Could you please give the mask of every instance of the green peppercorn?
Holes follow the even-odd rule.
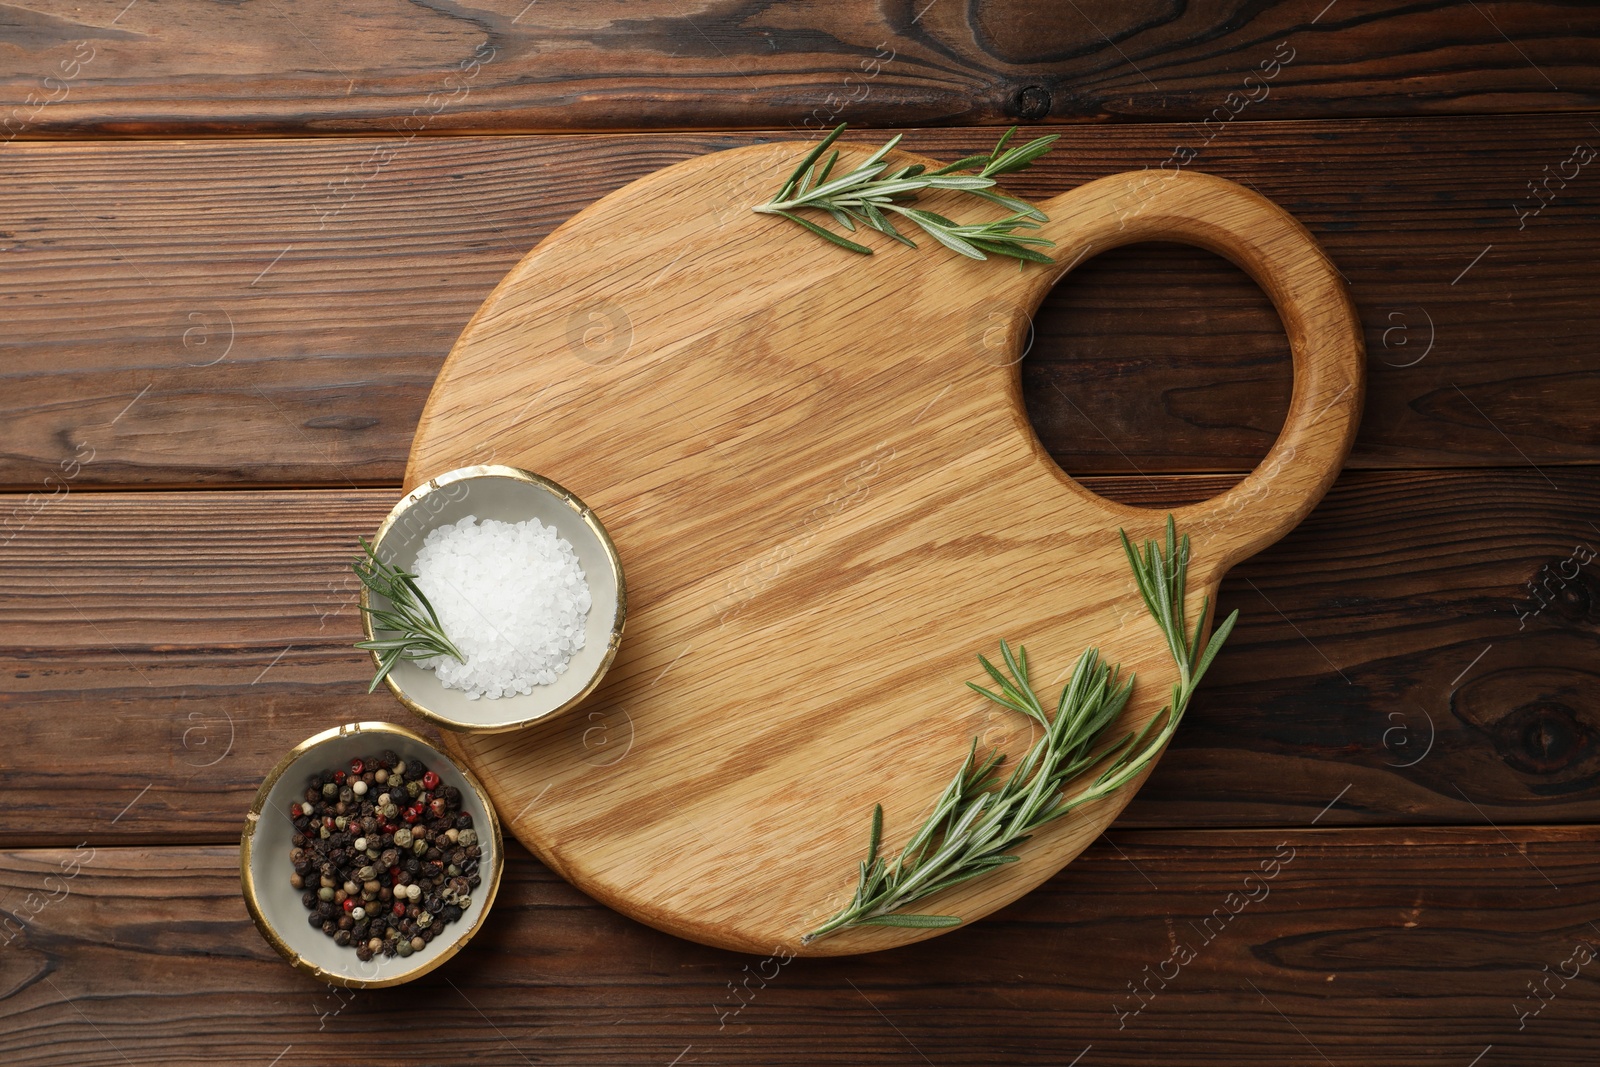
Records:
[[[477,874],[480,835],[472,829],[472,816],[460,808],[461,791],[438,782],[430,791],[423,783],[435,780],[424,762],[388,753],[351,763],[373,768],[362,772],[310,777],[293,843],[291,879],[309,912],[308,923],[366,958],[415,954],[470,905],[468,891],[482,883]],[[402,823],[401,810],[418,803],[424,804],[424,818],[385,834],[379,821]]]

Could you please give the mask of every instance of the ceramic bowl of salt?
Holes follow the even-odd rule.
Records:
[[[626,621],[626,594],[621,563],[612,540],[592,510],[570,491],[540,475],[506,465],[481,465],[451,471],[428,480],[401,499],[379,529],[371,545],[378,559],[413,576],[463,660],[445,656],[398,662],[385,678],[387,686],[410,710],[445,729],[495,733],[524,727],[573,709],[596,688],[615,657]],[[390,607],[381,593],[362,587],[362,620],[368,640],[395,636],[375,626],[369,610]]]

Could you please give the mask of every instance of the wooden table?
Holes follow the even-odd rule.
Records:
[[[667,3],[126,0],[20,1],[0,11],[0,522],[0,1061],[11,1064],[1081,1064],[1531,1065],[1595,1060],[1600,891],[1600,476],[1600,256],[1600,7],[1549,2],[1067,3]],[[406,716],[384,693],[368,697],[347,557],[393,503],[419,407],[452,340],[501,274],[552,227],[598,196],[671,161],[764,138],[805,136],[836,122],[907,127],[907,147],[944,158],[982,149],[1009,122],[1062,133],[1058,148],[1013,187],[1042,198],[1102,174],[1174,161],[1250,184],[1304,221],[1348,277],[1369,345],[1369,402],[1349,468],[1302,528],[1231,575],[1220,606],[1243,617],[1170,752],[1112,832],[1038,892],[974,927],[877,957],[785,961],[734,956],[656,933],[591,902],[516,848],[491,922],[458,960],[416,984],[389,991],[331,991],[289,970],[253,929],[238,892],[236,843],[243,812],[267,768],[297,740],[339,721]],[[1268,450],[1289,401],[1288,347],[1270,305],[1241,273],[1203,252],[1145,245],[1080,266],[1044,305],[1022,373],[1033,424],[1062,467],[1108,497],[1155,506],[1201,498],[1237,481]]]

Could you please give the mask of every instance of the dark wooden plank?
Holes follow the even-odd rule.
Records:
[[[1600,549],[1600,470],[1551,469],[1551,482],[1532,471],[1348,472],[1306,522],[1279,545],[1240,566],[1223,585],[1220,610],[1241,609],[1240,627],[1204,685],[1170,753],[1122,819],[1125,826],[1340,824],[1600,821],[1600,580],[1584,553]],[[342,569],[360,533],[374,530],[394,495],[394,491],[75,493],[39,511],[0,552],[0,710],[12,743],[0,750],[0,845],[230,839],[256,785],[284,750],[315,731],[356,718],[410,719],[387,694],[364,695],[370,663],[349,645],[358,638],[354,582]],[[1094,487],[1139,504],[1207,495],[1222,478],[1091,480]],[[570,743],[580,750],[591,722],[577,718]]]
[[[83,144],[10,144],[0,156],[0,301],[8,326],[0,369],[0,487],[53,491],[62,479],[81,485],[396,484],[427,388],[459,330],[504,271],[553,226],[602,193],[677,159],[750,141],[756,134],[536,138]],[[1531,203],[1526,185],[1600,137],[1587,116],[1257,124],[1227,130],[1192,165],[1249,183],[1288,207],[1318,235],[1348,277],[1366,326],[1372,375],[1366,418],[1351,463],[1361,467],[1500,465],[1520,451],[1542,465],[1600,461],[1600,373],[1590,352],[1600,288],[1600,185],[1587,168],[1519,233],[1515,205]],[[1204,253],[1136,247],[1091,260],[1050,295],[1024,368],[1028,405],[1044,442],[1074,474],[1246,470],[1265,452],[1285,410],[1289,377],[1284,336],[1264,297],[1241,273]],[[1184,126],[1065,129],[1060,147],[1015,186],[1040,198],[1112,171],[1159,164],[1194,133]],[[911,146],[947,158],[983,147],[991,134],[969,130],[914,133]]]
[[[1180,1064],[1464,1067],[1493,1046],[1483,1064],[1587,1062],[1594,1049],[1593,1014],[1600,1002],[1593,976],[1600,883],[1593,828],[1481,830],[1126,832],[1099,844],[1039,890],[982,923],[909,948],[857,958],[764,960],[701,947],[640,926],[590,901],[514,847],[500,897],[485,929],[453,962],[408,987],[335,993],[282,964],[246,918],[231,846],[0,853],[0,913],[11,942],[0,949],[0,1035],[10,1067],[201,1063],[304,1065],[335,1062],[525,1064],[1069,1064]]]
[[[1000,124],[1018,119],[1104,122],[1286,119],[1299,117],[1571,110],[1600,104],[1600,75],[1593,63],[1600,21],[1592,5],[1546,0],[1488,3],[1249,3],[1227,0],[1175,5],[1104,0],[1026,2],[769,5],[755,2],[635,5],[614,9],[574,0],[484,0],[467,8],[376,0],[217,5],[201,0],[132,4],[111,0],[65,10],[44,0],[20,0],[0,20],[0,119],[21,135],[550,130],[830,125],[840,119],[879,125]]]

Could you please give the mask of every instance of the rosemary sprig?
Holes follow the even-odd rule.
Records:
[[[984,261],[991,253],[1044,264],[1054,261],[1034,247],[1053,247],[1053,241],[1021,231],[1037,230],[1048,217],[1028,202],[992,191],[997,176],[1022,170],[1048,151],[1059,135],[1046,135],[1019,147],[1005,148],[1017,127],[1007,130],[990,153],[970,156],[929,172],[922,164],[910,165],[888,173],[889,165],[884,158],[902,140],[898,134],[854,169],[836,178],[831,176],[840,154],[835,148],[823,164],[822,157],[847,126],[841,123],[804,158],[771,201],[752,209],[756,212],[779,215],[848,250],[869,255],[874,251],[794,212],[808,208],[827,212],[844,230],[854,232],[857,222],[914,248],[915,242],[900,232],[889,219],[889,212],[910,220],[940,244],[966,257]],[[1008,208],[1012,214],[984,223],[963,224],[909,204],[919,192],[932,189],[957,189]],[[975,175],[961,175],[960,171],[977,171]]]
[[[401,660],[425,660],[446,654],[465,664],[465,657],[444,632],[433,607],[416,583],[416,576],[381,561],[365,538],[360,538],[365,557],[352,562],[351,567],[365,588],[387,600],[391,608],[361,607],[373,622],[374,639],[356,643],[355,647],[380,653],[377,672],[369,686],[370,694]],[[392,637],[378,637],[379,630],[394,632]]]
[[[1184,594],[1189,537],[1179,538],[1169,515],[1164,550],[1152,539],[1138,552],[1122,533],[1123,545],[1141,595],[1166,638],[1180,674],[1169,703],[1140,730],[1097,750],[1098,741],[1128,703],[1135,680],[1122,680],[1119,667],[1106,664],[1094,648],[1082,653],[1051,717],[1030,684],[1026,650],[1000,642],[1004,673],[982,655],[978,659],[999,692],[968,682],[982,696],[1035,721],[1044,732],[1007,777],[998,776],[1004,756],[996,751],[979,762],[976,737],[962,766],[936,802],[933,813],[894,860],[881,857],[882,805],[874,808],[867,858],[859,865],[857,888],[851,902],[801,941],[806,944],[846,928],[862,926],[945,927],[960,925],[958,916],[905,913],[904,907],[1017,860],[1013,851],[1039,827],[1117,791],[1144,771],[1172,737],[1196,688],[1234,626],[1238,612],[1231,614],[1202,646],[1202,630],[1211,608],[1207,597],[1191,636],[1185,616]],[[1085,783],[1084,776],[1098,767],[1100,773]]]

